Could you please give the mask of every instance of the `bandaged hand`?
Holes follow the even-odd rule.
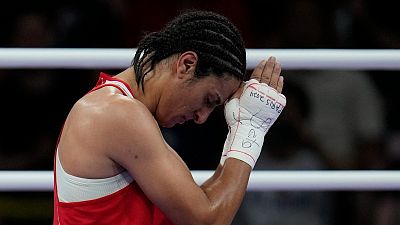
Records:
[[[242,93],[239,98],[234,98],[228,101],[225,106],[225,116],[229,131],[225,143],[220,163],[223,165],[224,161],[228,158],[235,158],[245,162],[253,168],[260,154],[263,144],[265,135],[280,115],[286,104],[286,99],[284,95],[280,93],[274,88],[265,83],[261,83],[255,79],[251,79],[245,83]],[[279,67],[278,75],[279,77],[280,69]]]

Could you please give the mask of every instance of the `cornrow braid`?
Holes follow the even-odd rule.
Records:
[[[230,75],[240,80],[246,80],[246,53],[243,41],[237,28],[225,17],[216,13],[207,11],[186,11],[167,24],[166,27],[158,32],[153,32],[146,35],[139,43],[134,57],[132,63],[136,76],[136,82],[143,88],[144,79],[147,74],[154,69],[155,65],[164,59],[174,54],[190,51],[196,52],[199,57],[194,77],[203,77],[212,74],[220,77],[226,72]]]

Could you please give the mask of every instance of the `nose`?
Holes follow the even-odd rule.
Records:
[[[202,107],[201,109],[195,111],[194,114],[194,122],[198,124],[203,124],[207,119],[213,110],[213,108],[206,107]]]

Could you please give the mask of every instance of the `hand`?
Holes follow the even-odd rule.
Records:
[[[261,83],[264,83],[273,88],[279,93],[282,93],[283,88],[284,80],[283,76],[280,76],[281,70],[281,64],[277,61],[275,57],[271,56],[267,60],[263,60],[257,65],[252,74],[249,80],[253,79],[257,80]],[[243,91],[243,88],[245,84],[245,81],[241,86],[235,93],[231,98],[231,99],[240,97]]]
[[[235,94],[236,96],[225,105],[225,115],[229,128],[228,136],[224,146],[224,150],[221,159],[222,165],[227,157],[231,157],[239,159],[247,163],[253,168],[260,153],[263,143],[265,135],[281,113],[286,104],[286,98],[281,93],[283,86],[283,77],[280,75],[281,67],[274,57],[270,57],[267,61],[263,61],[257,66],[252,75],[250,80],[246,82]],[[240,98],[236,97],[240,92]]]

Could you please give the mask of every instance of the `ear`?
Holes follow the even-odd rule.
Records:
[[[198,59],[198,57],[196,53],[192,51],[188,51],[183,53],[177,58],[176,64],[177,62],[177,74],[178,78],[182,79],[187,77],[187,75],[194,75],[195,70],[197,65]]]

